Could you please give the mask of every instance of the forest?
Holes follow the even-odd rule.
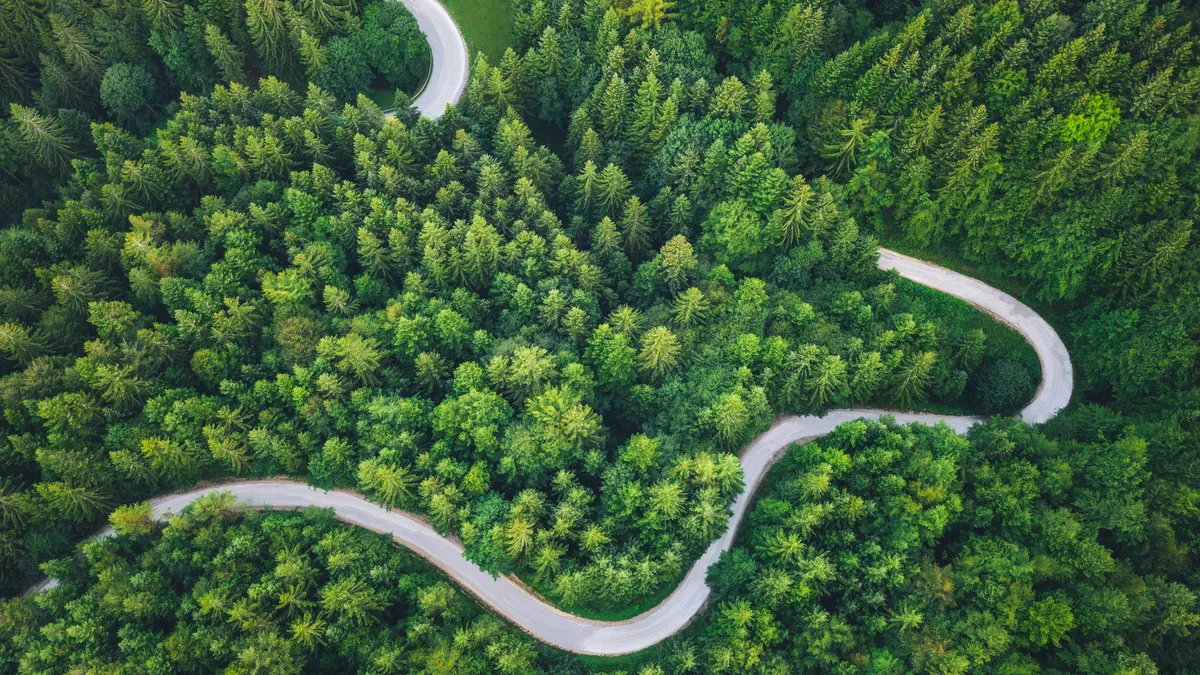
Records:
[[[81,0],[44,4],[28,0],[12,0],[0,8],[0,99],[8,118],[0,135],[0,213],[10,220],[54,194],[58,183],[70,175],[75,151],[95,155],[90,123],[110,121],[140,137],[149,135],[180,108],[180,94],[207,95],[215,84],[246,86],[270,75],[297,86],[311,81],[342,102],[374,87],[416,93],[430,68],[429,48],[412,15],[395,1],[370,0],[361,8],[356,0],[277,0],[235,1],[149,0],[139,3]],[[21,125],[52,124],[52,137],[30,139],[28,125],[15,129],[12,120],[28,120]],[[27,155],[29,142],[54,156],[31,166]]]
[[[1117,0],[867,2],[855,0],[516,0],[511,47],[495,65],[474,51],[464,98],[435,120],[406,107],[430,70],[430,51],[412,15],[397,1],[11,2],[0,5],[0,166],[0,591],[0,672],[721,673],[1162,673],[1200,670],[1198,573],[1200,284],[1193,240],[1200,78],[1188,5]],[[685,631],[646,652],[619,659],[584,658],[539,645],[389,538],[340,524],[327,511],[249,513],[217,495],[160,524],[145,500],[207,481],[286,475],[425,517],[484,571],[516,577],[554,606],[590,619],[626,619],[658,603],[726,526],[731,503],[744,491],[739,452],[778,417],[852,407],[994,416],[961,437],[948,427],[859,421],[786,452],[757,493],[732,549],[707,571],[713,599]],[[946,264],[1014,293],[1050,321],[1069,347],[1076,380],[1072,407],[1036,428],[1010,417],[1032,398],[1042,375],[1037,353],[1012,329],[971,306],[876,268],[880,245]],[[22,596],[43,574],[60,579],[57,589]],[[394,117],[367,94],[396,89]],[[117,536],[84,541],[106,522]]]

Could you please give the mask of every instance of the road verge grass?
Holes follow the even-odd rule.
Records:
[[[492,65],[498,64],[507,48],[511,46],[513,41],[513,20],[515,12],[512,0],[442,0],[444,5],[451,14],[462,32],[472,59],[479,53],[484,54]]]

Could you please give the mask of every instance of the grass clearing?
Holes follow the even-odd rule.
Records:
[[[689,563],[677,577],[669,580],[660,586],[653,594],[646,596],[627,606],[616,610],[597,610],[581,605],[570,605],[551,599],[548,586],[534,584],[531,578],[518,575],[521,581],[534,591],[547,603],[563,611],[586,619],[602,621],[622,621],[630,619],[656,606],[670,595],[682,581],[684,576],[692,568]]]
[[[512,44],[514,8],[511,0],[441,0],[455,20],[463,34],[472,60],[477,53],[483,53],[492,65],[498,64],[506,49]]]

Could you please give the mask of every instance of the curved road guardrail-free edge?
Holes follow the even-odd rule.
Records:
[[[443,114],[447,105],[457,103],[466,87],[468,70],[468,52],[464,38],[457,24],[444,6],[437,0],[400,0],[416,19],[419,27],[426,37],[431,53],[431,65],[424,84],[411,103],[422,115],[435,119]],[[395,117],[395,110],[386,113],[386,117]]]
[[[946,424],[962,434],[982,418],[863,409],[833,410],[823,416],[784,417],[745,447],[740,459],[746,488],[733,504],[725,533],[708,547],[668,598],[644,613],[623,622],[596,621],[570,615],[550,605],[507,576],[494,578],[463,557],[462,545],[437,533],[419,517],[399,511],[390,511],[351,492],[320,490],[295,481],[277,480],[229,483],[158,498],[152,502],[156,518],[179,512],[195,499],[216,492],[229,492],[247,508],[301,509],[312,506],[333,509],[339,520],[386,534],[433,563],[478,599],[535,638],[565,650],[588,655],[614,656],[641,651],[676,633],[702,610],[711,592],[705,581],[706,571],[731,544],[755,490],[778,454],[792,443],[811,440],[829,433],[842,423],[862,418],[877,419],[888,414],[901,423]],[[1070,402],[1073,376],[1069,353],[1047,321],[1011,296],[967,276],[881,248],[878,266],[886,270],[895,269],[902,277],[959,298],[987,312],[1019,331],[1038,353],[1044,378],[1033,400],[1019,415],[1031,424],[1047,421]],[[29,590],[35,592],[55,587],[58,580],[48,579]],[[111,536],[111,528],[96,536]]]

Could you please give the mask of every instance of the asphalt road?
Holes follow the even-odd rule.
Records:
[[[462,548],[456,541],[442,537],[421,519],[403,512],[387,510],[351,492],[322,491],[298,482],[279,480],[231,483],[159,498],[153,502],[156,517],[178,512],[198,497],[214,492],[229,491],[248,508],[298,509],[313,506],[333,509],[340,520],[392,536],[395,540],[428,559],[483,602],[537,639],[573,652],[597,655],[619,655],[639,651],[659,642],[681,629],[704,607],[710,592],[705,582],[706,571],[723,550],[728,550],[752,495],[778,453],[792,443],[822,436],[842,423],[861,418],[876,419],[886,414],[903,423],[945,424],[963,433],[979,418],[860,409],[831,411],[822,417],[785,417],[743,449],[741,460],[747,489],[736,499],[725,535],[713,542],[666,601],[632,619],[618,623],[587,620],[563,612],[547,604],[507,577],[493,578],[462,557]],[[1064,345],[1047,321],[1009,295],[964,275],[883,249],[878,263],[881,269],[896,269],[901,276],[967,301],[1014,327],[1033,345],[1042,363],[1043,380],[1033,401],[1019,415],[1030,424],[1048,420],[1069,403],[1073,379],[1071,363]],[[57,580],[49,579],[30,590],[34,592],[57,586]],[[111,536],[111,529],[96,536]]]
[[[413,105],[422,115],[436,119],[442,115],[447,105],[458,102],[467,84],[468,65],[468,51],[463,37],[456,23],[443,5],[436,0],[400,0],[416,19],[419,27],[426,37],[431,50],[431,70],[426,86],[414,100]],[[387,113],[390,118],[395,113]]]

